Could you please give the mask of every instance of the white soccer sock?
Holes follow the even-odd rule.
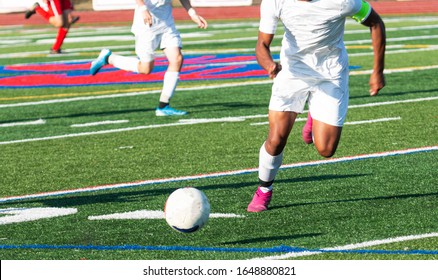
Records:
[[[260,147],[259,160],[259,179],[265,182],[270,182],[274,180],[277,173],[282,163],[283,156],[283,152],[276,156],[273,156],[268,153],[265,148],[265,144],[264,142],[261,148]]]
[[[109,64],[110,64],[119,69],[136,73],[140,73],[138,71],[138,65],[140,61],[138,58],[132,57],[127,57],[115,54],[111,54],[108,59]]]
[[[165,103],[169,103],[170,100],[174,94],[177,85],[179,80],[179,72],[171,72],[167,71],[164,76],[163,83],[163,88],[160,96],[160,100],[158,101]]]
[[[272,191],[273,188],[272,185],[268,187],[260,187],[260,190],[264,193],[266,193]]]

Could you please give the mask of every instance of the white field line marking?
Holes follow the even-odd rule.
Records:
[[[15,140],[6,141],[0,142],[0,145],[6,145],[11,144],[31,142],[49,140],[61,139],[84,136],[85,136],[114,133],[147,129],[167,127],[186,125],[190,125],[208,123],[239,122],[247,119],[262,118],[268,117],[265,113],[260,115],[245,116],[233,117],[215,118],[207,119],[182,119],[175,123],[161,124],[155,124],[143,126],[131,127],[115,129],[96,131],[51,136],[36,138],[31,138]],[[384,102],[354,105],[350,105],[349,108],[354,108],[371,107],[396,104],[417,102],[434,100],[438,99],[438,96],[434,97],[395,101]]]
[[[438,46],[434,45],[429,45],[424,47],[418,48],[408,48],[398,45],[398,47],[393,47],[393,45],[388,45],[385,54],[389,55],[394,54],[418,52],[429,51],[434,51],[438,49]],[[46,52],[48,51],[33,51],[35,52],[12,53],[0,54],[0,58],[21,58],[41,56],[53,57],[57,55],[51,55]],[[95,47],[93,48],[79,48],[71,49],[62,56],[67,57],[83,56],[83,52],[97,52],[102,49],[99,47]],[[244,53],[253,53],[254,49],[252,48],[239,48],[237,49],[225,49],[209,50],[208,53],[211,54]],[[111,46],[110,49],[114,51],[119,49],[118,53],[122,55],[135,56],[134,51],[130,50],[125,50],[130,48],[126,46]],[[373,51],[367,51],[369,52],[351,53],[349,55],[350,57],[367,56],[373,56]],[[183,53],[188,54],[205,54],[205,50],[188,50]],[[68,62],[72,62],[91,61],[88,59],[79,59],[75,60],[68,60]],[[275,46],[271,48],[271,51],[276,52],[280,52],[280,47],[275,47]],[[399,50],[389,50],[396,48],[403,48]],[[161,54],[157,54],[157,57],[163,56]],[[372,46],[370,44],[369,49],[372,50]]]
[[[400,117],[395,117],[391,118],[385,118],[366,120],[361,121],[345,122],[344,125],[354,125],[371,123],[382,122],[392,121],[399,120],[402,118]],[[255,125],[253,126],[262,125],[266,125],[270,123],[268,122],[259,122],[257,123],[252,123],[249,125]],[[294,121],[297,122],[302,122],[308,120],[305,118],[298,118]]]
[[[128,41],[132,42],[134,40],[128,29],[124,29],[124,32],[119,28],[112,31],[110,29],[95,31],[100,29],[91,30],[86,33],[73,34],[65,40],[68,42],[73,41],[88,41],[92,40],[99,41]],[[11,44],[15,46],[23,46],[30,43],[32,39],[41,38],[48,38],[49,34],[37,34],[37,35],[17,37],[3,37],[4,41],[0,42],[0,48],[7,47]],[[230,40],[241,41],[256,41],[258,36],[250,36],[252,37],[241,38],[219,39],[195,41],[188,40],[183,44],[188,45],[198,45],[208,43],[214,43],[229,42]],[[213,30],[204,32],[184,33],[183,36],[186,40],[191,37],[195,37],[213,36],[217,33],[223,34],[225,32],[242,32],[242,29],[227,29],[226,31],[222,30]],[[435,29],[437,25],[424,25],[420,26],[410,26],[404,27],[388,28],[387,31],[420,30]],[[34,54],[47,54],[43,52],[38,52],[16,53],[11,53],[0,55],[0,58],[22,57]],[[413,37],[390,38],[386,41],[401,41],[421,39],[433,39],[433,36],[415,36]],[[353,34],[368,33],[368,29],[362,29],[358,30],[347,30],[345,34]],[[354,40],[350,41],[346,41],[345,44],[359,44],[370,43],[370,40]],[[38,40],[33,44],[45,44],[50,43],[51,39],[44,39]],[[83,35],[96,34],[111,34],[114,36],[97,36],[89,37]],[[88,51],[93,51],[100,50],[100,47],[94,47],[84,50]],[[253,23],[248,26],[256,29],[258,25]],[[112,46],[107,48],[115,49],[122,46]],[[80,48],[75,48],[70,50],[76,52],[80,50]],[[127,45],[122,48],[132,47]],[[279,40],[281,37],[277,37]]]
[[[202,36],[214,34],[232,33],[246,31],[250,31],[258,28],[259,24],[256,20],[252,22],[224,23],[216,23],[209,25],[209,29],[201,33]],[[69,37],[72,38],[77,38],[88,37],[90,40],[90,36],[96,37],[95,34],[103,35],[116,35],[125,36],[130,33],[130,28],[124,27],[84,27],[82,28],[75,28],[76,32]],[[4,41],[10,40],[27,40],[28,43],[32,39],[36,39],[47,38],[51,36],[49,33],[51,29],[41,29],[37,32],[45,32],[40,34],[29,33],[27,30],[17,30],[14,32],[0,32],[0,34],[11,34],[20,35],[19,39],[15,36],[4,36]],[[386,28],[386,32],[393,32],[409,30],[417,30],[434,29],[438,28],[438,25],[430,24],[422,25]],[[352,34],[369,33],[369,29],[363,28],[364,29],[352,30],[346,30],[344,34]],[[177,24],[177,30],[193,29],[193,25],[189,24]],[[193,33],[184,33],[183,36],[186,36]],[[0,44],[4,44],[3,39]],[[201,32],[193,32],[197,34]],[[118,40],[118,37],[113,40]],[[281,26],[279,29],[283,29]],[[226,30],[222,29],[226,28]]]
[[[70,126],[73,127],[87,127],[103,125],[112,124],[116,124],[127,123],[130,121],[128,120],[106,120],[104,121],[94,122],[79,124],[74,124]]]
[[[215,178],[229,176],[234,176],[253,173],[258,171],[258,168],[253,168],[249,169],[246,169],[213,173],[186,176],[171,178],[156,179],[125,183],[115,184],[111,184],[74,189],[24,195],[0,198],[0,203],[5,202],[18,201],[22,200],[60,196],[71,194],[76,194],[88,192],[93,192],[118,189],[152,185],[156,184],[180,182],[203,179]],[[282,165],[280,169],[287,169],[304,167],[309,166],[314,166],[344,162],[375,158],[381,158],[391,156],[412,154],[422,152],[438,151],[438,146],[430,146],[428,147],[424,147],[401,150],[368,154],[362,155],[344,157],[319,160],[318,161],[302,162]]]
[[[385,55],[394,54],[398,54],[402,53],[404,54],[413,52],[426,51],[433,51],[438,50],[438,46],[434,46],[430,45],[430,46],[420,48],[404,49],[387,51],[386,50]],[[355,53],[349,54],[349,57],[370,56],[373,55],[373,52],[371,51],[367,52]],[[371,45],[370,48],[371,50]]]
[[[134,36],[129,31],[129,29],[124,28],[108,29],[104,30],[90,30],[78,32],[66,39],[67,42],[103,41],[134,41]],[[183,39],[202,37],[211,37],[218,33],[220,34],[240,32],[244,31],[241,27],[249,27],[245,30],[250,31],[257,28],[257,24],[252,23],[244,25],[240,24],[236,25],[227,25],[230,26],[227,30],[213,30],[202,32],[183,33]],[[14,45],[26,43],[36,40],[37,41],[33,43],[42,44],[50,43],[49,34],[39,34],[35,35],[26,35],[18,37],[4,37],[4,40],[0,44],[9,44],[13,43]],[[418,30],[436,29],[438,25],[422,25],[418,26],[395,27],[386,29],[387,32],[393,32],[411,30],[409,31]],[[357,34],[370,33],[366,28],[358,30],[346,30],[344,34]],[[185,42],[187,43],[193,43],[200,44],[208,42],[221,42],[217,40],[210,40],[212,41],[207,41]],[[255,36],[244,38],[247,40],[256,40]],[[101,35],[91,37],[86,35],[91,35],[97,33]],[[233,38],[237,40],[239,38]]]
[[[425,238],[438,237],[438,232],[434,232],[436,233],[431,233],[416,235],[403,236],[385,239],[369,241],[365,242],[334,247],[321,249],[320,250],[329,252],[339,250],[351,250],[387,244],[400,242],[412,240],[424,239]],[[284,259],[295,258],[299,257],[320,254],[324,252],[318,252],[306,251],[308,252],[288,253],[281,255],[270,256],[262,258],[256,258],[251,260],[279,260]]]
[[[269,123],[267,120],[266,122],[262,122],[252,123],[249,125],[255,126],[264,125],[268,125]],[[307,120],[307,118],[297,118],[296,117],[295,122],[303,122]],[[304,111],[302,112],[305,113],[308,111],[306,110]]]
[[[426,45],[416,48],[408,48],[409,45],[401,44],[397,45],[390,45],[386,46],[386,54],[392,54],[407,53],[425,51],[434,51],[438,49],[438,45]],[[34,52],[25,52],[13,54],[10,53],[6,54],[0,54],[0,58],[7,58],[16,57],[14,58],[32,57],[38,55],[45,55],[49,57],[54,55],[47,54],[47,51],[36,51]],[[254,49],[252,48],[236,48],[232,49],[225,49],[209,50],[208,54],[247,53],[253,54]],[[97,52],[101,50],[100,46],[90,48],[75,48],[64,54],[63,57],[81,56],[83,52]],[[113,47],[108,47],[114,51],[119,49],[118,54],[125,55],[135,55],[134,50],[126,50],[127,46],[111,46]],[[258,63],[255,61],[239,62],[234,63],[198,64],[203,66],[207,66],[211,65],[215,66],[222,65],[227,65],[254,64]],[[371,51],[356,53],[350,53],[349,57],[368,56],[372,56],[373,54],[371,44],[368,49]],[[50,64],[58,63],[79,62],[89,62],[89,59],[79,59],[73,60],[62,60],[55,62],[50,62]],[[205,54],[205,50],[185,50],[185,54],[199,55]],[[278,46],[271,47],[271,51],[275,52],[279,52],[281,48]],[[29,63],[20,63],[15,65],[29,65]],[[162,54],[157,54],[157,57],[165,56]],[[346,49],[349,49],[348,45]]]
[[[0,104],[0,109],[4,108],[40,105],[44,105],[58,103],[64,103],[80,101],[85,101],[102,99],[113,98],[118,98],[138,96],[153,94],[162,92],[159,90],[150,90],[152,91],[147,91],[126,93],[106,95],[94,96],[79,97],[71,98],[55,99],[33,102],[28,102],[8,104]],[[178,91],[198,91],[212,89],[231,87],[236,87],[253,85],[268,84],[273,82],[270,80],[264,80],[262,81],[256,81],[242,82],[219,84],[218,85],[200,86],[183,88],[179,88]]]
[[[202,119],[182,119],[175,123],[163,124],[156,124],[144,126],[131,127],[116,129],[96,131],[77,133],[44,137],[23,139],[6,141],[0,142],[0,145],[5,145],[10,144],[31,142],[48,140],[61,139],[84,136],[114,133],[147,129],[156,128],[177,126],[184,125],[191,125],[205,123],[232,122],[237,122],[243,121],[247,119],[258,118],[262,118],[268,115],[253,115],[251,116],[227,117],[222,118]],[[429,98],[423,98],[407,100],[385,102],[365,104],[353,105],[349,106],[349,108],[353,108],[370,107],[395,104],[417,102],[433,100],[438,99],[438,97],[431,97]]]
[[[89,216],[87,220],[105,220],[126,219],[165,219],[164,211],[158,210],[138,210],[136,211],[126,212],[95,216]],[[209,217],[212,218],[245,218],[245,216],[232,213],[211,213]]]
[[[399,73],[410,72],[421,70],[425,70],[438,69],[438,65],[431,65],[427,66],[423,66],[405,67],[400,68],[388,69],[384,70],[384,73],[387,74]],[[356,71],[352,71],[351,70],[350,75],[368,75],[372,73],[372,70],[357,70]]]
[[[400,42],[405,41],[424,40],[428,40],[437,39],[438,37],[438,35],[426,35],[422,36],[405,37],[387,38],[386,42]],[[365,39],[363,40],[359,40],[345,41],[346,46],[347,45],[358,44],[369,44],[372,42],[371,39]]]
[[[38,125],[45,124],[46,122],[46,121],[42,119],[37,119],[39,120],[23,122],[4,123],[0,123],[0,127],[10,127],[21,126],[34,125]]]
[[[417,102],[428,101],[437,100],[438,98],[438,96],[434,96],[436,97],[430,97],[414,99],[401,100],[395,101],[378,102],[372,103],[361,104],[353,105],[349,105],[348,108],[351,109],[356,108],[373,107],[384,106],[389,105],[400,104]]]
[[[385,122],[399,120],[402,118],[400,117],[395,117],[391,118],[385,118],[375,119],[359,121],[347,122],[346,121],[345,125],[352,125],[365,124],[370,123]]]
[[[25,222],[29,221],[33,221],[47,218],[60,217],[74,214],[78,213],[76,208],[65,208],[47,207],[45,208],[9,208],[0,210],[0,225]]]
[[[386,54],[405,53],[423,51],[432,51],[438,49],[438,45],[429,45],[421,44],[421,47],[408,47],[411,45],[401,44],[391,45],[386,46]],[[235,48],[233,49],[225,49],[209,50],[208,54],[245,53],[253,54],[254,50],[253,48]],[[91,47],[89,48],[78,48],[70,49],[70,52],[66,53],[65,56],[79,56],[83,52],[88,52],[93,51],[97,52],[101,50],[101,47]],[[121,46],[111,46],[110,49],[115,50],[119,50],[118,53],[122,55],[135,55],[134,50],[125,50],[131,47]],[[46,51],[36,51],[34,52],[25,52],[14,54],[14,57],[26,57],[38,55],[45,55],[49,56]],[[73,60],[62,60],[45,63],[55,64],[58,63],[60,64],[72,62],[89,62],[89,59],[79,59]],[[370,56],[374,54],[371,50],[367,52],[355,53],[349,54],[349,56]],[[205,54],[205,50],[186,50],[185,54]],[[272,52],[280,52],[281,47],[277,46],[270,47]],[[240,62],[234,64],[255,64],[258,62],[254,61]],[[33,63],[20,63],[15,65],[13,66],[33,65]],[[8,57],[13,55],[9,52],[8,54],[0,55],[0,59],[4,56]],[[223,63],[221,64],[210,64],[213,65],[229,65],[233,63]],[[157,57],[164,57],[164,54],[157,53]],[[371,44],[367,49],[372,50]],[[207,64],[198,64],[202,66]],[[394,48],[396,50],[389,51]]]
[[[386,54],[393,54],[426,51],[432,51],[437,50],[438,46],[434,45],[430,45],[419,48],[406,48],[406,45],[390,45],[386,46]],[[12,53],[0,54],[0,58],[18,58],[40,56],[42,55],[47,56],[51,56],[45,51],[35,51],[33,52]],[[225,49],[209,50],[208,53],[211,54],[244,53],[253,53],[255,48],[235,48],[233,49]],[[69,52],[65,53],[62,57],[81,56],[83,52],[97,52],[101,50],[101,47],[91,47],[89,48],[79,48],[69,49]],[[135,56],[135,52],[132,50],[126,50],[131,48],[131,46],[109,46],[108,48],[114,51],[118,50],[119,54]],[[352,53],[348,56],[373,56],[373,51],[367,51],[369,52]],[[205,50],[186,50],[184,54],[205,54]],[[59,63],[74,62],[87,62],[91,59],[78,59],[76,60],[64,60],[58,61]],[[271,47],[271,51],[276,52],[280,52],[280,47],[276,46]],[[22,64],[13,64],[16,65],[26,65],[30,63],[24,63]],[[165,56],[161,54],[157,54],[157,57]],[[370,45],[368,50],[372,50],[372,46]],[[390,50],[393,49],[401,49],[402,50]],[[348,45],[346,49],[350,49]]]

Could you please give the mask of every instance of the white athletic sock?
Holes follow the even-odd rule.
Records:
[[[136,73],[138,73],[138,65],[140,61],[138,58],[132,57],[127,57],[115,54],[111,54],[108,59],[109,64],[110,64],[119,69]]]
[[[266,193],[272,191],[273,187],[272,185],[268,187],[260,187],[260,190],[264,193]]]
[[[160,96],[160,100],[158,101],[165,103],[169,103],[170,100],[174,94],[177,85],[179,80],[179,72],[171,72],[167,71],[164,76],[163,83],[163,88]]]
[[[266,182],[270,182],[274,180],[277,173],[282,163],[283,156],[283,152],[277,156],[273,156],[268,153],[265,148],[265,144],[264,142],[261,148],[260,147],[259,160],[259,179]]]

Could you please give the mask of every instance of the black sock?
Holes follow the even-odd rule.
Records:
[[[159,108],[162,109],[167,106],[169,105],[169,103],[161,102],[159,102]]]
[[[260,179],[259,180],[259,186],[264,187],[269,187],[273,184],[274,180],[267,182]]]

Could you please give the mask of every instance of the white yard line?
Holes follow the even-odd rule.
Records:
[[[46,123],[46,121],[42,119],[37,119],[39,120],[31,121],[16,122],[8,123],[0,123],[0,127],[12,127],[19,126],[36,125],[41,125]]]
[[[346,122],[345,125],[355,125],[371,123],[384,122],[399,120],[402,118],[400,117],[394,117],[392,118],[384,118],[376,119],[364,120],[360,121]]]
[[[392,118],[386,118],[374,119],[358,121],[349,122],[345,122],[344,125],[355,125],[371,123],[384,122],[399,120],[402,118],[400,117],[394,117]],[[260,122],[256,123],[251,123],[250,125],[258,126],[259,125],[267,125],[270,123],[268,122]],[[303,122],[307,120],[306,118],[298,118],[294,121],[297,122]]]
[[[164,124],[156,124],[141,126],[123,128],[106,130],[85,132],[44,137],[22,139],[16,140],[4,141],[0,142],[0,145],[4,145],[39,141],[61,139],[76,137],[107,134],[124,132],[128,131],[132,131],[155,128],[178,126],[187,125],[192,125],[196,124],[207,123],[239,122],[248,119],[260,118],[264,118],[268,115],[251,115],[247,116],[226,117],[222,118],[198,119],[184,119],[177,121],[179,122]],[[406,103],[420,102],[434,100],[438,99],[438,95],[437,97],[421,98],[416,99],[382,102],[370,103],[366,104],[354,105],[349,106],[350,110],[352,108],[373,107],[378,106]]]
[[[109,214],[94,216],[89,216],[87,220],[124,220],[128,219],[132,220],[153,219],[164,219],[165,215],[164,211],[160,210],[137,210],[135,211]],[[209,218],[245,218],[245,216],[232,213],[210,213]]]
[[[352,250],[356,249],[388,244],[406,241],[422,239],[427,238],[438,237],[438,232],[434,232],[436,233],[431,233],[416,235],[403,236],[384,239],[378,240],[374,240],[358,243],[353,244],[349,244],[342,246],[333,247],[320,249],[317,252],[313,251],[296,252],[288,253],[280,255],[276,255],[260,258],[256,258],[251,260],[277,260],[288,259],[306,256],[313,255],[322,254],[324,250],[328,252],[332,251],[347,250]]]
[[[204,179],[215,178],[229,176],[234,176],[253,173],[258,171],[258,167],[249,169],[236,170],[213,173],[193,175],[171,178],[154,179],[141,181],[124,183],[93,186],[75,189],[57,191],[16,196],[0,198],[0,203],[40,198],[52,197],[73,194],[102,191],[151,185],[165,183],[183,182],[186,181]],[[302,168],[303,167],[314,166],[344,162],[376,158],[382,158],[392,156],[405,155],[423,152],[438,151],[438,146],[427,146],[429,147],[424,147],[376,153],[327,159],[305,162],[301,162],[282,165],[280,169]]]

